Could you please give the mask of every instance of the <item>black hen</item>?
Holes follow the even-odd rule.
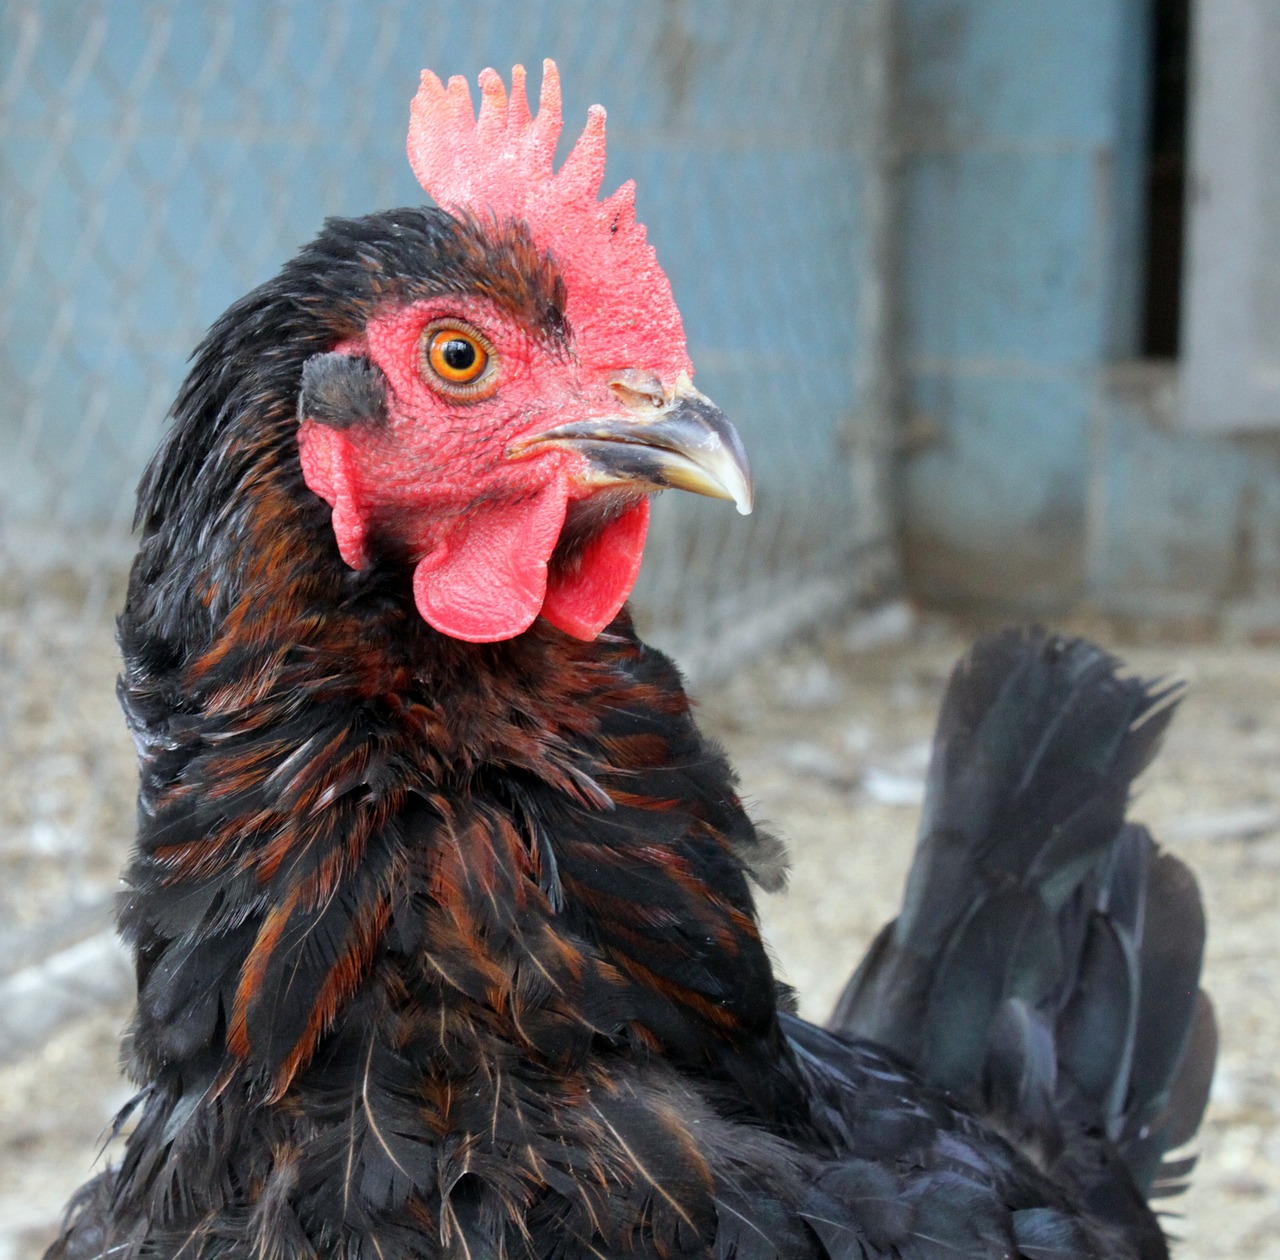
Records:
[[[537,120],[490,75],[479,125],[434,79],[425,81],[411,136],[416,165],[457,213],[415,209],[332,223],[281,275],[230,309],[203,344],[140,494],[141,547],[120,628],[126,667],[120,690],[142,763],[139,828],[121,924],[136,953],[139,991],[128,1062],[141,1090],[126,1112],[123,1158],[76,1197],[53,1260],[95,1257],[591,1257],[1158,1257],[1166,1246],[1145,1198],[1186,1172],[1163,1157],[1195,1131],[1213,1061],[1212,1018],[1196,992],[1203,924],[1191,877],[1123,818],[1128,793],[1169,718],[1168,694],[1128,678],[1097,648],[1032,632],[985,642],[958,671],[943,711],[921,847],[902,917],[881,936],[825,1032],[786,1014],[758,933],[748,879],[777,856],[742,811],[726,761],[696,730],[676,669],[638,641],[621,606],[636,572],[651,490],[668,485],[750,501],[744,461],[728,423],[690,384],[678,314],[624,197],[597,204],[602,120],[556,177],[530,181],[555,148],[548,88]],[[486,213],[453,192],[459,163]]]

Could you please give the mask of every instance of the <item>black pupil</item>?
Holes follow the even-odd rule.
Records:
[[[464,372],[475,366],[477,359],[476,347],[470,342],[461,338],[452,338],[445,343],[441,353],[444,363],[452,370],[456,372]]]

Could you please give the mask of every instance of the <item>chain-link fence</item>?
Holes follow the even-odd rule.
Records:
[[[885,216],[879,136],[883,112],[884,0],[810,0],[794,8],[759,0],[488,0],[131,1],[10,0],[0,8],[0,818],[0,954],[9,967],[41,957],[103,920],[131,829],[133,762],[112,692],[116,666],[110,628],[129,555],[133,488],[201,332],[231,300],[267,276],[331,214],[353,214],[422,200],[402,152],[408,102],[424,64],[444,74],[557,58],[564,81],[568,140],[595,99],[610,107],[610,187],[636,177],[640,212],[675,287],[702,386],[740,426],[757,467],[758,507],[752,519],[690,498],[660,505],[638,600],[648,629],[708,673],[862,591],[886,572],[888,521],[884,492],[882,291],[877,263]]]

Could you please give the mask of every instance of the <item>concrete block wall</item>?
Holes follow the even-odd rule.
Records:
[[[1140,0],[1087,0],[1071,5],[1026,4],[1024,0],[907,0],[899,36],[904,73],[899,101],[902,206],[901,367],[908,430],[921,438],[903,465],[901,484],[904,558],[909,582],[924,595],[947,602],[999,601],[1034,607],[1074,600],[1084,589],[1091,420],[1100,364],[1133,349],[1117,326],[1116,311],[1133,309],[1138,276],[1122,245],[1138,199],[1141,135],[1133,117],[1145,83]]]
[[[1280,458],[1274,441],[1186,433],[1170,400],[1176,369],[1135,365],[1152,0],[815,0],[790,10],[764,0],[544,1],[534,4],[319,0],[315,15],[291,5],[154,0],[142,7],[25,0],[0,10],[0,68],[21,87],[0,104],[0,274],[0,524],[29,524],[41,539],[125,540],[133,485],[198,334],[228,300],[271,272],[329,214],[419,200],[400,150],[406,98],[422,63],[460,71],[553,53],[561,60],[571,131],[593,98],[611,104],[610,184],[637,177],[641,212],[674,282],[702,383],[739,421],[758,464],[758,512],[748,523],[691,498],[662,504],[641,600],[681,635],[718,639],[763,608],[784,628],[820,615],[891,566],[890,471],[908,589],[927,600],[1046,612],[1086,600],[1126,611],[1213,611],[1227,601],[1267,601],[1280,586]],[[700,575],[699,600],[685,596],[690,572]],[[27,552],[9,543],[0,568]],[[690,621],[715,607],[716,626]]]
[[[947,604],[992,604],[1023,613],[1048,613],[1083,601],[1123,613],[1203,616],[1235,604],[1266,605],[1280,585],[1280,447],[1268,437],[1206,436],[1185,430],[1178,413],[1176,365],[1137,362],[1145,148],[1152,10],[1149,0],[1080,0],[1070,5],[1031,4],[1021,0],[905,0],[897,36],[900,201],[898,355],[904,449],[898,481],[903,558],[909,589],[924,599]]]
[[[1104,375],[1097,392],[1093,422],[1086,590],[1094,604],[1117,613],[1195,620],[1224,618],[1244,631],[1274,637],[1280,630],[1280,441],[1274,435],[1222,436],[1187,431],[1179,412],[1176,370],[1162,365],[1125,364]]]

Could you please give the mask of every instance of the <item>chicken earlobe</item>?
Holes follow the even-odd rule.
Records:
[[[342,432],[355,424],[385,424],[387,411],[385,375],[368,359],[338,352],[314,355],[304,365],[298,402],[299,450],[306,485],[333,507],[333,528],[343,561],[353,569],[363,569],[368,563],[367,534],[364,519],[356,509],[356,475],[353,453]]]
[[[299,430],[299,447],[304,479],[308,487],[332,507],[332,527],[342,560],[348,567],[358,570],[366,568],[369,562],[366,523],[356,504],[356,477],[350,445],[337,431],[309,420]]]

